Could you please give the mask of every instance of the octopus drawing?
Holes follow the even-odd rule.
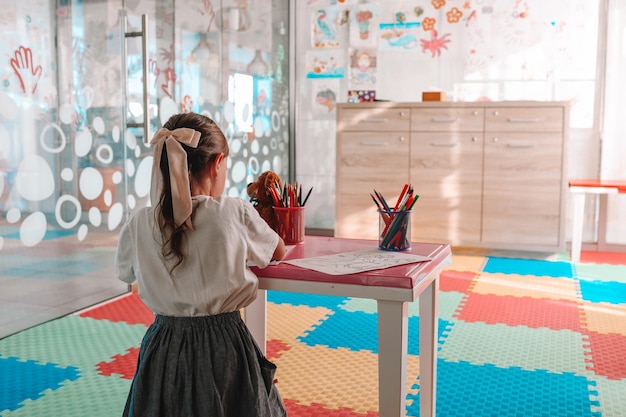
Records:
[[[420,42],[423,53],[427,50],[431,52],[431,57],[440,56],[441,54],[441,49],[447,49],[447,45],[445,45],[451,41],[447,38],[451,35],[447,33],[438,38],[438,32],[434,29],[430,30],[431,39],[421,39]]]

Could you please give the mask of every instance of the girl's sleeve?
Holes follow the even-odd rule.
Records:
[[[247,235],[248,247],[248,259],[261,268],[266,267],[270,262],[273,254],[279,242],[279,237],[261,217],[254,207],[248,201],[243,202],[244,211]]]
[[[133,239],[131,231],[130,222],[126,222],[123,226],[120,232],[115,259],[115,268],[118,279],[131,285],[136,279],[134,271],[133,261],[134,257],[134,245],[135,239]]]

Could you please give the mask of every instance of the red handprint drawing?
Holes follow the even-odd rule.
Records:
[[[42,74],[42,65],[33,66],[32,49],[22,46],[21,46],[15,51],[14,58],[10,58],[10,63],[19,80],[21,88],[23,92],[33,94],[36,90],[40,78]]]
[[[207,14],[209,19],[206,31],[210,33],[212,23],[213,23],[215,16],[215,12],[211,0],[203,0],[203,11],[201,8],[200,12],[202,15]]]
[[[149,59],[149,73],[151,73],[154,77],[154,87],[156,87],[158,78],[160,74],[160,70],[156,61],[157,60]]]
[[[165,71],[165,83],[161,85],[162,90],[171,98],[172,98],[173,94],[173,89],[174,83],[176,80],[176,75],[174,69],[170,67],[168,67]]]

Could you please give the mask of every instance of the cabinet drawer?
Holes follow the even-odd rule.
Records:
[[[411,110],[411,131],[439,132],[468,131],[483,131],[484,108],[420,108]]]
[[[454,245],[459,245],[480,241],[483,165],[483,139],[473,132],[440,133],[434,132],[412,132],[411,138],[410,181],[420,197],[413,210],[412,223],[412,236],[417,241],[444,241]]]
[[[561,132],[563,128],[564,117],[563,108],[559,107],[511,108],[498,108],[488,109],[485,118],[485,131],[511,132]]]
[[[409,140],[407,136],[399,133],[346,132],[338,135],[337,154],[337,165],[338,177],[352,184],[356,183],[369,184],[368,189],[360,190],[367,197],[371,191],[371,187],[375,185],[380,186],[394,182],[400,183],[399,191],[408,178]]]
[[[364,109],[348,108],[342,110],[337,125],[337,131],[408,131],[410,124],[410,112],[408,108],[370,108]]]
[[[408,182],[409,160],[409,138],[398,133],[354,132],[342,132],[337,137],[337,156],[336,167],[337,171],[335,219],[335,237],[376,239],[378,231],[378,213],[370,195],[375,190],[383,194],[388,201],[395,202],[404,184]]]

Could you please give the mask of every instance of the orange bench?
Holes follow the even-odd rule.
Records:
[[[583,223],[584,218],[585,198],[586,194],[600,194],[600,215],[598,239],[599,242],[605,242],[606,228],[606,202],[608,194],[626,193],[626,180],[577,179],[569,181],[569,189],[572,194],[573,210],[573,223],[571,253],[571,260],[575,262],[580,261],[580,256],[582,245]]]

